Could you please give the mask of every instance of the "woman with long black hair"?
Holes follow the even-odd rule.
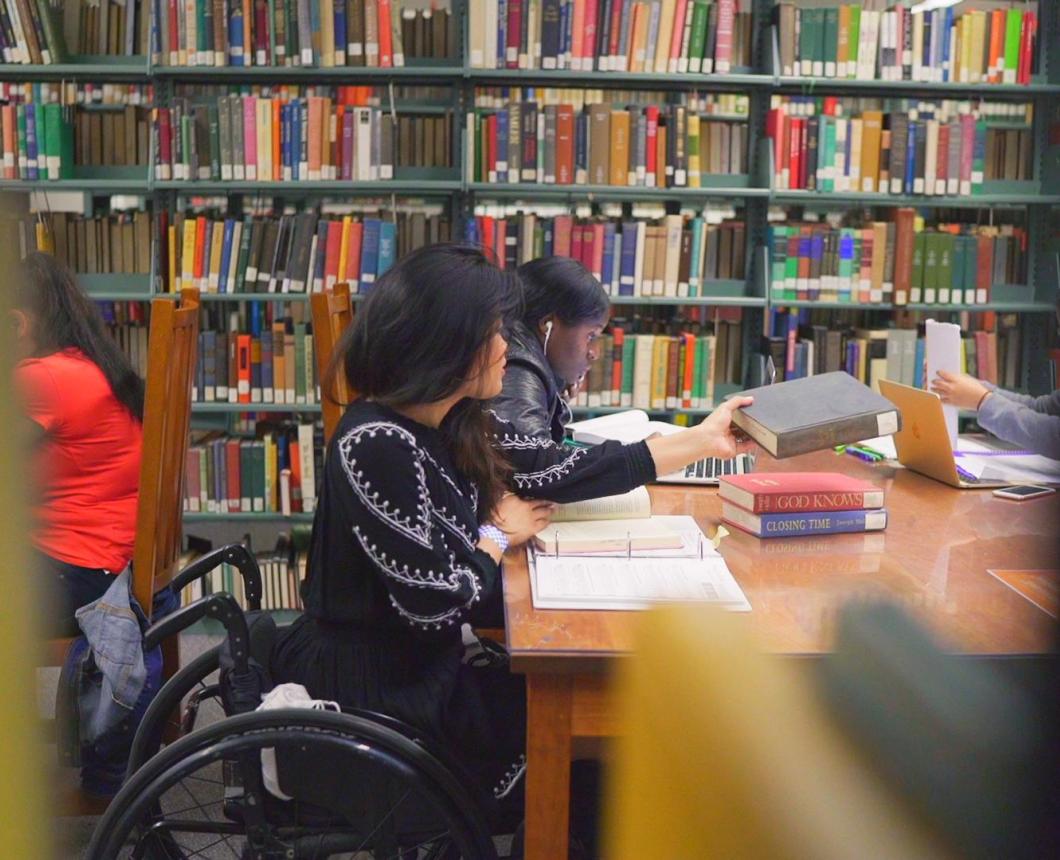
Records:
[[[342,373],[359,398],[349,405],[328,447],[302,595],[306,613],[282,634],[273,657],[275,680],[300,682],[316,697],[387,713],[435,734],[474,772],[480,786],[499,798],[508,795],[521,772],[518,762],[525,746],[525,697],[522,678],[502,672],[462,664],[461,624],[502,626],[499,562],[506,547],[524,542],[547,525],[553,501],[564,502],[625,491],[733,441],[727,413],[677,447],[664,438],[627,446],[614,443],[573,452],[517,432],[487,410],[488,401],[500,392],[506,360],[505,317],[518,290],[513,273],[500,270],[475,248],[438,244],[415,251],[398,262],[374,286],[336,348],[334,372]]]
[[[78,287],[71,272],[51,255],[33,252],[21,263],[10,316],[18,362],[14,375],[15,388],[28,419],[34,447],[30,471],[35,483],[34,527],[30,535],[52,604],[47,627],[57,635],[76,635],[75,610],[101,596],[132,558],[138,499],[144,385],[106,328],[97,307]]]

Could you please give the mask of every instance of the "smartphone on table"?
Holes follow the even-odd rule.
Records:
[[[1007,487],[997,489],[993,491],[993,495],[1002,498],[1020,501],[1046,496],[1054,493],[1055,489],[1051,487],[1038,486],[1034,485],[1020,485]]]

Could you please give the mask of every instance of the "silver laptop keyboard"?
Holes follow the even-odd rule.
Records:
[[[730,459],[712,458],[705,458],[689,465],[682,471],[658,477],[659,482],[716,484],[719,478],[726,475],[742,474],[753,470],[754,464],[754,456],[749,454],[742,454]]]

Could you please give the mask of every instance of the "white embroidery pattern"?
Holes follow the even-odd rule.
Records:
[[[561,462],[546,469],[535,472],[513,474],[512,479],[515,485],[522,487],[542,486],[562,478],[569,474],[575,462],[587,452],[588,447],[575,450]]]
[[[456,483],[449,475],[447,471],[440,465],[428,451],[420,449],[419,453],[433,465],[436,470],[455,492],[462,497],[464,497],[464,493]]]
[[[506,434],[502,437],[498,434],[494,434],[494,438],[499,440],[500,447],[504,450],[526,450],[555,448],[559,447],[550,439],[516,435]]]
[[[432,548],[431,536],[430,503],[422,460],[425,452],[420,449],[414,436],[408,431],[393,423],[380,421],[363,424],[350,430],[339,442],[338,446],[344,470],[354,492],[369,511],[392,528],[416,543],[427,548]],[[357,461],[354,455],[354,447],[365,434],[372,438],[381,432],[388,436],[396,436],[410,446],[414,451],[413,463],[418,485],[417,492],[419,500],[414,523],[413,516],[402,516],[399,508],[391,508],[388,500],[379,498],[379,493],[371,491],[371,481],[365,480],[363,471],[357,469]]]
[[[496,799],[502,799],[510,793],[525,773],[526,769],[526,756],[524,754],[519,757],[507,771],[493,790],[493,794]]]
[[[470,589],[470,595],[465,602],[432,616],[419,615],[406,609],[391,595],[390,600],[395,609],[409,621],[427,628],[431,627],[440,628],[443,621],[451,625],[454,618],[480,599],[481,584],[473,569],[457,564],[455,554],[449,553],[450,572],[439,572],[431,570],[410,569],[408,565],[398,563],[363,534],[358,526],[354,525],[352,530],[363,550],[384,574],[406,586],[455,593],[459,592],[466,584]]]
[[[448,511],[445,507],[437,508],[432,505],[432,513],[435,518],[464,544],[469,550],[474,550],[476,543],[473,533],[468,530],[454,517],[450,516]]]

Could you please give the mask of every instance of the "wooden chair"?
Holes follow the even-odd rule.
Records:
[[[188,288],[182,292],[180,305],[166,297],[152,301],[149,335],[138,508],[133,558],[133,594],[144,611],[150,616],[154,592],[168,583],[174,574],[181,548],[183,482],[189,438],[192,384],[196,366],[199,324],[199,292]],[[62,666],[72,639],[55,639],[48,642],[41,666]],[[163,642],[164,678],[170,678],[179,667],[179,650],[176,636]],[[98,811],[99,804],[79,804],[71,800],[81,813]]]
[[[329,391],[323,383],[335,346],[346,328],[352,320],[353,315],[348,282],[339,282],[331,289],[312,294],[310,298],[314,340],[314,352],[317,364],[318,376],[322,383],[322,412],[324,428],[325,449],[343,414],[345,407],[354,397],[343,374],[337,374],[333,385]]]

